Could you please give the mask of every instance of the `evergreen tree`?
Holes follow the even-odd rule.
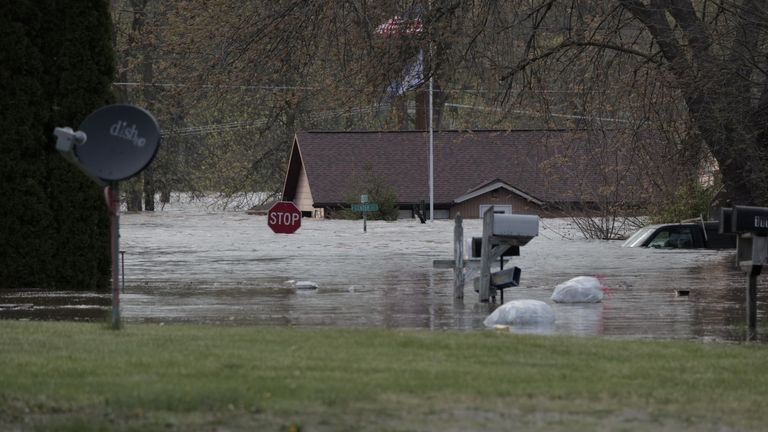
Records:
[[[80,0],[63,2],[52,0],[11,0],[0,5],[0,83],[0,127],[4,133],[0,136],[0,282],[0,288],[107,289],[109,276],[109,219],[100,187],[63,159],[56,150],[52,133],[55,126],[77,127],[91,111],[110,102],[110,84],[113,71],[108,4],[103,0]]]

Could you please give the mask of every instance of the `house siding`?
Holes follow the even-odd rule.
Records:
[[[312,196],[306,171],[302,165],[300,172],[295,195],[294,202],[301,212],[314,212],[313,202],[314,203]]]
[[[456,214],[460,213],[464,219],[471,219],[480,218],[479,209],[481,204],[492,205],[511,205],[513,214],[535,214],[544,217],[552,217],[551,212],[546,211],[536,204],[528,201],[518,195],[503,188],[498,189],[476,197],[455,205],[451,208],[450,217],[455,218]]]

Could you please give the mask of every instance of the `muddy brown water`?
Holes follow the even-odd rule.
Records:
[[[421,225],[418,221],[368,222],[366,234],[360,221],[304,220],[298,232],[289,236],[271,233],[265,217],[241,213],[180,210],[121,216],[121,249],[125,251],[125,293],[121,296],[123,320],[130,322],[171,323],[179,322],[310,327],[360,327],[465,330],[480,329],[494,305],[481,303],[468,281],[463,302],[453,299],[453,270],[434,268],[432,260],[452,258],[453,221],[441,220]],[[745,274],[733,267],[734,251],[686,251],[621,248],[621,242],[584,240],[567,220],[541,220],[540,235],[521,249],[521,255],[507,263],[522,268],[521,286],[505,290],[505,299],[538,299],[552,304],[557,318],[553,326],[513,329],[522,332],[658,339],[743,340],[745,331]],[[0,294],[0,318],[101,319],[108,311],[109,296],[102,294],[21,292]],[[577,275],[602,275],[612,294],[599,304],[571,305],[553,304],[549,299],[555,285]],[[766,317],[765,278],[759,278],[758,316],[760,341],[768,340],[762,324]],[[465,236],[481,235],[480,220],[465,221]],[[297,289],[298,280],[316,283],[317,289]],[[677,295],[678,291],[690,291],[687,296]],[[66,312],[57,317],[55,310]]]

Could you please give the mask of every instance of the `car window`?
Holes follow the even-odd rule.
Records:
[[[694,244],[692,231],[690,227],[671,227],[671,228],[660,230],[649,243],[648,247],[661,248],[692,248]]]
[[[690,228],[683,228],[671,233],[667,243],[666,247],[677,248],[689,248],[693,247],[693,236]]]
[[[659,230],[653,238],[648,245],[648,247],[661,248],[665,246],[670,236],[670,232],[666,230]]]
[[[626,240],[622,246],[623,247],[631,247],[642,246],[649,235],[651,235],[656,228],[657,227],[646,227],[640,229]]]

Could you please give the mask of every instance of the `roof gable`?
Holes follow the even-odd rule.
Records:
[[[464,195],[458,197],[453,200],[454,203],[460,203],[499,189],[504,189],[515,194],[528,201],[542,206],[544,202],[498,179],[486,183],[471,190]]]
[[[301,158],[298,152],[297,138],[294,137],[285,178],[283,188],[283,200],[293,200],[296,190],[297,185],[299,180],[299,176],[302,165]]]

